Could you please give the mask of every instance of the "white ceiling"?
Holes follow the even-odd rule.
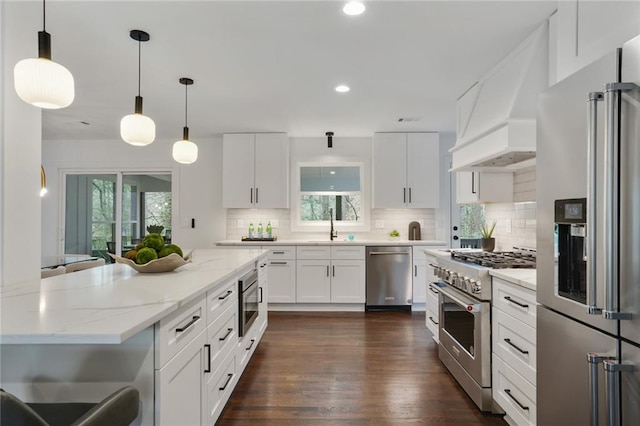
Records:
[[[189,123],[191,140],[205,139],[224,132],[286,132],[291,136],[321,136],[332,130],[336,137],[369,136],[376,131],[455,131],[455,99],[554,12],[555,1],[368,1],[366,13],[354,18],[341,12],[342,1],[51,1],[47,2],[47,31],[52,34],[53,59],[70,69],[76,81],[76,99],[68,109],[43,112],[43,139],[118,139],[120,118],[133,112],[137,87],[137,43],[128,36],[131,28],[149,31],[152,40],[142,44],[142,92],[145,114],[155,120],[158,138],[181,139],[184,122],[184,86],[177,82],[181,76],[194,78],[195,84],[189,87]],[[37,31],[41,30],[41,3],[20,1],[5,3],[5,18],[21,24],[9,37],[32,38],[34,47],[23,57],[36,57]],[[339,84],[350,85],[351,92],[339,95],[332,89]],[[400,117],[419,118],[419,121],[397,122]]]

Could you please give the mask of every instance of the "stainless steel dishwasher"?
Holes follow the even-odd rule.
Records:
[[[412,302],[412,279],[411,275],[412,261],[411,247],[401,246],[366,246],[366,310],[410,310]]]

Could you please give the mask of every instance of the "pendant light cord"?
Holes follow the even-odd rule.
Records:
[[[43,31],[46,31],[46,13],[45,0],[43,0]]]
[[[141,41],[142,40],[138,39],[139,45],[138,72],[138,96],[140,96],[140,92],[141,92],[140,88],[141,84]]]
[[[188,112],[188,107],[187,90],[188,86],[189,85],[185,84],[185,127],[188,127],[187,116],[188,118],[187,110]]]

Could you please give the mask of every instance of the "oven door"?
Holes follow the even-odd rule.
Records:
[[[444,283],[439,283],[440,290],[439,303],[439,336],[441,348],[447,351],[476,382],[481,387],[491,387],[491,379],[490,302],[477,300],[451,286]]]
[[[259,290],[257,274],[251,276],[246,280],[241,280],[239,283],[240,288],[239,307],[239,336],[243,336],[247,334],[251,326],[257,318],[259,309]]]

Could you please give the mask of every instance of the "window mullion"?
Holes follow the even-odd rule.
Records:
[[[115,215],[116,228],[115,237],[115,243],[116,245],[115,250],[117,256],[122,256],[121,247],[122,249],[122,221],[123,199],[122,201],[123,193],[123,173],[119,171],[116,175],[116,183],[115,204],[116,208]]]

